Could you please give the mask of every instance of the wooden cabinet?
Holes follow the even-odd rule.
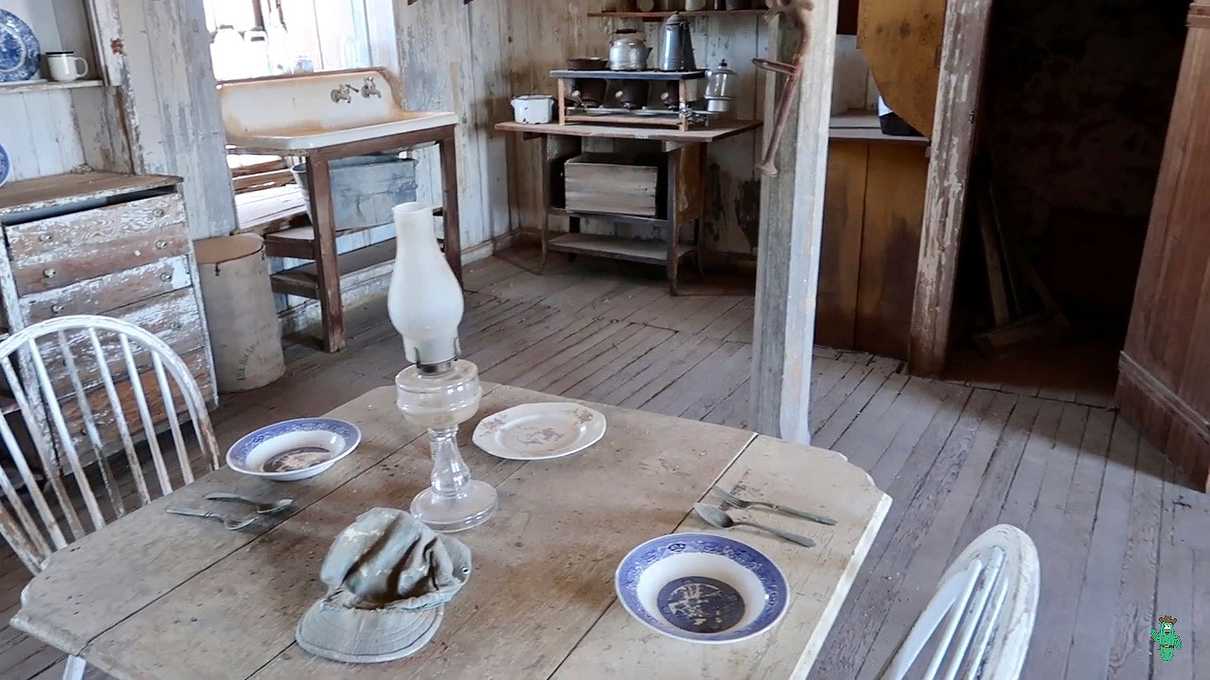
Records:
[[[155,333],[184,359],[210,401],[217,400],[210,353],[192,249],[178,177],[132,176],[109,173],[86,173],[15,182],[0,190],[0,228],[5,236],[0,245],[0,299],[3,303],[5,331],[12,332],[42,320],[75,314],[103,315],[122,319]],[[111,443],[119,441],[102,385],[100,370],[85,336],[67,339],[86,394],[94,405],[102,435]],[[79,407],[58,346],[48,342],[39,348],[72,432],[80,432]],[[103,341],[112,360],[109,366],[119,392],[134,389],[113,337]],[[140,380],[148,385],[153,417],[158,421],[163,415],[146,353],[135,357]],[[18,371],[27,384],[33,377],[32,362],[19,360]],[[126,416],[136,433],[138,415],[133,408]],[[176,404],[183,409],[184,399],[175,399]]]
[[[1123,414],[1135,422],[1147,438],[1190,475],[1198,488],[1210,488],[1210,193],[1206,192],[1210,184],[1210,3],[1203,0],[1191,5],[1188,37],[1135,294],[1132,316],[1125,347],[1120,357],[1117,398]]]
[[[865,115],[863,127],[833,127],[829,148],[817,304],[816,343],[835,348],[856,349],[892,357],[907,358],[928,163],[922,138],[882,136],[877,130],[875,117]]]

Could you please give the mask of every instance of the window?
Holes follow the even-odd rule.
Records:
[[[211,35],[211,52],[215,75],[219,81],[284,74],[361,67],[371,65],[365,0],[204,0],[207,25]]]

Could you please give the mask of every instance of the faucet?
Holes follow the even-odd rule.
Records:
[[[352,103],[352,93],[358,93],[364,98],[369,98],[373,96],[381,98],[383,93],[377,88],[376,82],[373,77],[368,76],[363,80],[363,85],[359,88],[348,83],[342,84],[337,88],[333,89],[330,93],[333,103]]]
[[[366,76],[360,92],[363,98],[367,98],[374,96],[382,99],[382,94],[376,86],[376,82],[372,76]]]
[[[341,102],[352,103],[352,92],[358,91],[356,88],[348,84],[343,84],[332,90],[330,94],[333,103],[340,103]]]

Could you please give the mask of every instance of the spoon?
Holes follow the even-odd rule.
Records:
[[[170,514],[209,519],[213,519],[222,522],[227,530],[235,531],[246,527],[252,524],[259,518],[259,514],[252,514],[244,518],[238,519],[229,518],[221,514],[203,510],[199,510],[187,508],[170,507],[165,510]]]
[[[722,509],[702,503],[695,503],[694,508],[696,514],[708,524],[717,528],[724,529],[739,526],[748,526],[764,530],[788,541],[807,547],[812,547],[817,544],[813,539],[803,536],[764,525],[752,522],[736,520]]]
[[[205,496],[206,500],[243,503],[255,507],[257,514],[268,515],[284,511],[292,507],[294,503],[294,499],[290,498],[283,498],[273,502],[265,502],[231,493],[216,492]]]

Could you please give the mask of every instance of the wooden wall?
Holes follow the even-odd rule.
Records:
[[[135,171],[184,176],[183,189],[192,237],[196,239],[228,234],[236,229],[234,199],[225,158],[225,134],[220,115],[215,82],[209,58],[209,41],[201,2],[162,2],[158,0],[116,0],[124,46],[126,70],[126,123]]]
[[[1142,260],[1126,344],[1121,355],[1117,399],[1124,415],[1136,423],[1147,439],[1160,448],[1190,476],[1197,490],[1210,490],[1210,233],[1207,229],[1210,207],[1206,189],[1210,184],[1210,48],[1210,2],[1193,2],[1188,16],[1189,30]]]
[[[117,89],[104,87],[4,95],[0,105],[0,140],[14,160],[14,180],[69,172],[84,166],[105,170],[173,174],[186,178],[184,189],[192,234],[196,238],[228,233],[235,228],[234,204],[225,166],[223,134],[209,61],[208,39],[200,2],[167,3],[154,0],[102,0],[120,19],[120,27],[110,27],[121,36],[121,52],[109,59],[124,66],[118,69],[124,107],[119,106]],[[31,22],[44,50],[71,49],[87,59],[94,78],[102,67],[95,58],[84,0],[10,0],[3,5]]]
[[[403,84],[405,107],[414,110],[454,111],[459,117],[458,139],[459,201],[463,252],[509,233],[508,177],[511,169],[506,163],[503,137],[492,130],[493,123],[508,119],[510,93],[507,76],[508,7],[522,3],[503,0],[478,0],[468,5],[457,2],[419,2],[410,6],[406,0],[394,0],[394,14],[398,45],[398,68]],[[439,204],[440,176],[435,147],[415,154],[420,163],[418,168],[419,200]],[[489,249],[480,249],[479,254],[489,254]]]
[[[89,133],[86,123],[113,119],[113,111],[99,87],[92,90],[6,94],[0,101],[0,141],[12,159],[13,179],[27,179],[68,172],[94,161],[114,162],[114,149],[107,134],[99,138]],[[4,7],[28,23],[45,51],[72,50],[87,60],[94,78],[97,73],[97,59],[93,58],[92,43],[83,0],[5,0]]]

